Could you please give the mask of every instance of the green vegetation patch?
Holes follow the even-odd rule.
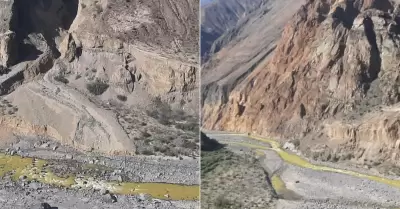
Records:
[[[109,87],[109,85],[103,81],[96,80],[96,81],[89,83],[86,86],[88,90],[88,91],[94,95],[98,96],[103,94]]]

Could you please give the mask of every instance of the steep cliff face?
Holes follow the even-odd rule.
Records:
[[[198,137],[194,130],[187,130],[186,124],[196,120],[198,113],[198,24],[199,0],[156,0],[148,1],[132,0],[100,1],[84,0],[7,0],[0,3],[0,94],[19,110],[11,115],[6,112],[0,116],[7,116],[4,120],[14,117],[31,127],[51,127],[58,137],[50,136],[66,144],[85,150],[95,149],[107,153],[138,153],[138,149],[151,148],[143,135],[154,137],[162,135],[166,138],[172,133],[171,139],[176,139],[177,147]],[[180,118],[171,123],[174,112],[179,112]],[[191,150],[188,154],[197,149],[195,142],[191,142]],[[165,152],[165,144],[155,139]],[[161,116],[159,105],[165,107]],[[35,131],[24,131],[26,133],[35,134]],[[58,118],[66,118],[63,123]],[[187,139],[179,139],[179,134]]]
[[[220,39],[228,42],[220,47],[222,49],[212,56],[207,62],[202,65],[202,98],[203,118],[213,117],[219,114],[219,107],[227,102],[230,92],[238,85],[254,70],[264,65],[271,57],[282,32],[284,26],[290,19],[305,1],[293,0],[270,0],[255,11],[248,15],[247,20],[240,23],[233,29],[225,33]]]
[[[268,63],[251,73],[229,96],[229,101],[213,110],[213,114],[205,114],[204,125],[208,128],[223,129],[289,138],[301,139],[303,151],[311,151],[317,159],[319,152],[329,153],[329,160],[352,159],[360,162],[378,164],[385,160],[398,165],[399,154],[398,127],[399,78],[399,64],[400,18],[398,2],[386,0],[382,1],[372,0],[309,0],[286,26],[274,55]]]

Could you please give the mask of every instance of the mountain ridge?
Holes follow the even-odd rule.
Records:
[[[252,72],[240,84],[235,86],[226,101],[213,106],[210,101],[203,106],[203,125],[207,128],[243,132],[253,132],[258,134],[280,138],[285,141],[292,139],[300,140],[300,149],[307,155],[316,159],[333,161],[340,160],[351,160],[357,163],[371,165],[383,165],[383,162],[398,166],[399,152],[399,120],[398,105],[399,99],[397,66],[399,65],[395,58],[399,56],[399,2],[369,0],[343,1],[308,0],[285,27],[278,45],[271,59]]]

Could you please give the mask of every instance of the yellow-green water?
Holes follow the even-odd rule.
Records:
[[[288,153],[282,149],[279,143],[273,140],[254,136],[250,136],[243,134],[233,134],[237,136],[242,136],[254,139],[260,141],[265,142],[271,145],[271,148],[263,147],[264,146],[242,143],[234,143],[236,144],[245,146],[257,149],[271,149],[277,152],[282,159],[286,162],[297,166],[314,170],[332,172],[345,174],[358,177],[360,178],[364,178],[378,182],[395,187],[400,188],[400,180],[389,179],[387,178],[371,175],[359,173],[358,172],[341,169],[318,165],[313,164],[309,162],[305,159],[295,154]]]
[[[276,192],[276,193],[280,194],[285,192],[286,191],[286,187],[285,184],[281,178],[277,175],[273,175],[271,179],[271,182],[272,186]]]
[[[0,177],[2,177],[9,172],[14,180],[18,180],[21,176],[25,176],[29,180],[35,180],[47,184],[66,187],[83,186],[82,182],[73,175],[65,178],[56,175],[44,166],[47,162],[44,160],[39,160],[31,158],[23,158],[19,156],[13,156],[0,154]],[[132,195],[137,194],[148,194],[154,198],[174,200],[199,200],[199,185],[185,185],[161,183],[144,183],[122,182],[123,183],[98,181],[92,180],[97,187],[103,187],[108,189],[112,192],[118,194]]]
[[[185,200],[198,200],[199,192],[199,186],[188,186],[173,184],[168,184],[146,183],[121,183],[115,187],[117,192],[121,194],[138,194],[143,193],[150,194],[152,197],[162,199]],[[168,194],[168,198],[164,195]]]

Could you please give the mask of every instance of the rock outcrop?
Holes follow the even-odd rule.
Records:
[[[315,153],[322,150],[326,153],[332,151],[328,159],[351,159],[363,163],[379,164],[384,162],[399,165],[399,121],[397,104],[400,100],[399,87],[400,25],[399,6],[398,2],[386,0],[308,0],[286,26],[274,55],[264,66],[255,70],[239,85],[231,93],[227,102],[218,107],[207,108],[203,118],[204,126],[208,128],[221,129],[244,132],[253,132],[264,135],[271,135],[283,138],[298,138],[302,142],[299,148],[309,153]]]
[[[247,19],[239,24],[233,29],[225,33],[219,40],[228,43],[224,46],[205,63],[202,66],[202,100],[203,118],[207,118],[217,116],[220,106],[227,103],[230,92],[246,78],[252,71],[263,66],[271,57],[282,32],[284,26],[290,19],[305,1],[291,0],[273,0],[266,3],[256,10],[247,15]]]
[[[155,99],[182,112],[182,117],[196,117],[198,113],[198,30],[198,0],[156,0],[148,1],[132,0],[100,1],[84,0],[7,0],[0,0],[0,86],[0,95],[5,96],[17,109],[14,115],[1,118],[2,123],[10,127],[5,130],[15,131],[16,134],[46,135],[81,150],[96,150],[106,153],[135,153],[137,147],[148,148],[138,143],[145,138],[141,134],[151,128],[145,135],[155,137],[162,134],[184,132],[168,123],[162,124],[146,112],[152,112]],[[138,128],[134,130],[128,121],[139,120]],[[14,121],[22,121],[17,124],[26,124],[23,129],[13,127]],[[41,127],[39,131],[34,130],[26,131],[30,127]],[[179,143],[189,143],[186,139]]]

